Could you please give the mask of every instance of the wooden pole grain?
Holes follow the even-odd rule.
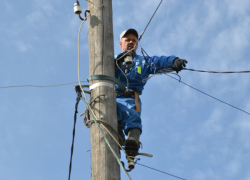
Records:
[[[115,68],[114,59],[113,25],[112,8],[112,0],[91,0],[92,3],[88,2],[88,9],[92,9],[94,3],[95,11],[90,15],[89,20],[88,38],[89,36],[89,75],[106,75],[115,77],[114,66]],[[92,180],[120,180],[120,167],[116,159],[107,145],[101,133],[95,124],[92,124],[90,128],[91,138],[91,154],[92,176]],[[101,97],[93,104],[92,108],[97,118],[102,120],[106,122],[110,125],[117,130],[117,116],[115,90],[109,87],[105,86],[99,86],[91,91],[91,99],[92,99],[100,95],[105,95],[107,98]],[[119,150],[118,146],[115,142],[101,125],[100,125],[108,139],[112,147],[115,151],[118,156],[119,154]],[[95,83],[102,82],[105,80],[96,80],[94,81],[90,81],[90,85]],[[114,83],[110,81],[105,81],[110,83]]]

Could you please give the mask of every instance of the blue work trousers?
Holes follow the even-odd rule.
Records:
[[[128,133],[131,129],[138,128],[142,131],[141,115],[142,114],[136,111],[136,106],[134,97],[130,97],[125,95],[118,94],[116,97],[117,105],[117,119],[118,121],[122,121],[123,129],[125,134],[128,135]],[[140,97],[138,102],[141,110],[142,112],[142,107]]]

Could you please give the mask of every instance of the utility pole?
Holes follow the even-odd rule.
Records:
[[[93,13],[92,11],[89,20],[89,27],[88,31],[89,41],[89,69],[90,75],[106,75],[110,76],[115,77],[114,51],[113,32],[112,0],[91,0],[92,3],[88,2],[88,9],[91,10],[94,3],[95,9]],[[96,125],[92,124],[90,128],[91,138],[91,153],[92,175],[92,180],[120,180],[120,167],[116,159],[107,145],[102,134]],[[100,95],[105,95],[107,98],[101,97],[95,102],[92,107],[93,111],[97,118],[104,121],[117,130],[118,129],[117,122],[117,113],[115,92],[114,88],[109,87],[105,86],[98,86],[91,91],[91,99],[92,99]],[[100,125],[104,132],[110,144],[117,154],[119,155],[119,148],[115,141],[110,136],[102,126]],[[103,82],[107,82],[111,83],[115,85],[113,82],[105,80],[95,80],[90,82],[90,86],[96,83]]]

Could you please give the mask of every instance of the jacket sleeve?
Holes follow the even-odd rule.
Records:
[[[173,65],[173,61],[178,57],[171,55],[173,56],[153,56],[149,58],[150,57],[146,57],[150,66],[148,64],[149,68],[149,74],[154,74],[158,72],[160,70],[165,69],[172,66]]]

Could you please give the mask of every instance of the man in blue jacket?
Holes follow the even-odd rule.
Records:
[[[147,81],[142,81],[147,78],[148,78],[150,74],[155,74],[160,70],[165,69],[171,67],[177,72],[183,69],[186,65],[187,61],[179,58],[175,56],[159,56],[145,57],[135,54],[138,47],[137,40],[138,42],[138,32],[134,29],[129,29],[122,32],[120,36],[120,45],[122,49],[122,53],[116,58],[115,77],[130,89],[133,92],[125,92],[116,85],[117,96],[116,94],[117,107],[118,129],[120,135],[125,139],[122,129],[128,137],[124,144],[127,152],[134,152],[129,155],[136,155],[140,147],[140,143],[139,139],[142,132],[141,113],[141,101],[138,95],[141,95],[145,85]],[[132,61],[129,63],[126,62],[127,55],[132,57]]]

